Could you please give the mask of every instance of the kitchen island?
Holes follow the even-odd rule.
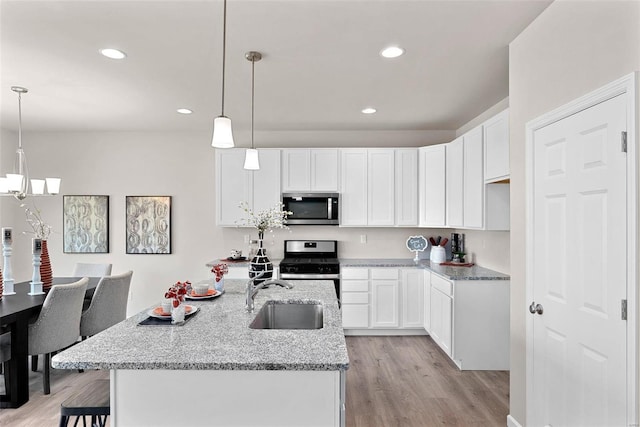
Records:
[[[51,363],[58,369],[107,369],[111,371],[111,426],[226,426],[241,425],[262,426],[338,426],[344,423],[344,381],[349,362],[335,290],[332,281],[291,281],[294,289],[286,289],[276,286],[260,290],[256,296],[254,313],[245,312],[244,280],[225,280],[225,294],[212,300],[187,301],[200,309],[183,326],[142,326],[137,324],[148,316],[146,310],[55,356]],[[323,328],[314,330],[298,330],[250,329],[249,325],[262,305],[268,300],[318,302],[323,305]]]

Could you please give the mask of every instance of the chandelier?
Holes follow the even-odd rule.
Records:
[[[6,177],[0,177],[0,195],[13,196],[19,200],[23,200],[30,195],[45,195],[45,185],[46,183],[47,194],[52,195],[59,194],[60,182],[60,178],[33,179],[29,179],[26,155],[22,146],[22,127],[21,98],[22,94],[27,93],[28,89],[18,86],[12,86],[11,90],[18,94],[18,148],[15,155],[13,173],[7,174]],[[29,185],[31,185],[31,193],[29,193]]]

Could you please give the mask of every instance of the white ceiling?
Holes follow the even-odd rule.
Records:
[[[256,50],[263,54],[263,60],[255,64],[255,130],[433,130],[456,129],[508,95],[508,44],[551,3],[547,0],[475,1],[373,0],[228,0],[227,21],[227,74],[225,114],[233,120],[234,129],[249,129],[251,109],[251,63],[244,58],[245,51]],[[3,128],[17,129],[17,101],[11,85],[27,86],[29,93],[23,96],[23,125],[25,130],[59,131],[112,130],[210,130],[213,117],[221,112],[222,0],[192,1],[94,1],[90,0],[60,1],[0,0],[0,120]],[[390,61],[377,54],[387,44],[397,44],[406,49],[406,55]],[[101,47],[116,47],[128,53],[125,61],[108,60],[97,53]],[[365,116],[359,112],[364,106],[374,106],[379,113]],[[190,107],[195,113],[187,117],[174,112],[179,107]]]

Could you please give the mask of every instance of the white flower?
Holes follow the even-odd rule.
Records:
[[[260,234],[275,228],[287,228],[286,221],[287,216],[292,214],[292,212],[283,210],[284,205],[278,202],[271,208],[260,211],[256,213],[250,208],[248,202],[241,202],[239,207],[245,211],[247,215],[247,217],[240,220],[239,225],[247,226],[251,226],[257,229]]]

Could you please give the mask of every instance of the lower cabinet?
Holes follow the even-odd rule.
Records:
[[[341,272],[341,302],[343,327],[347,335],[370,335],[397,334],[401,331],[406,334],[424,334],[423,319],[423,310],[424,270],[413,268],[402,269],[394,268],[368,268],[342,267]]]
[[[473,280],[451,281],[431,272],[430,281],[430,319],[428,331],[433,339],[461,370],[509,370],[509,280]]]

